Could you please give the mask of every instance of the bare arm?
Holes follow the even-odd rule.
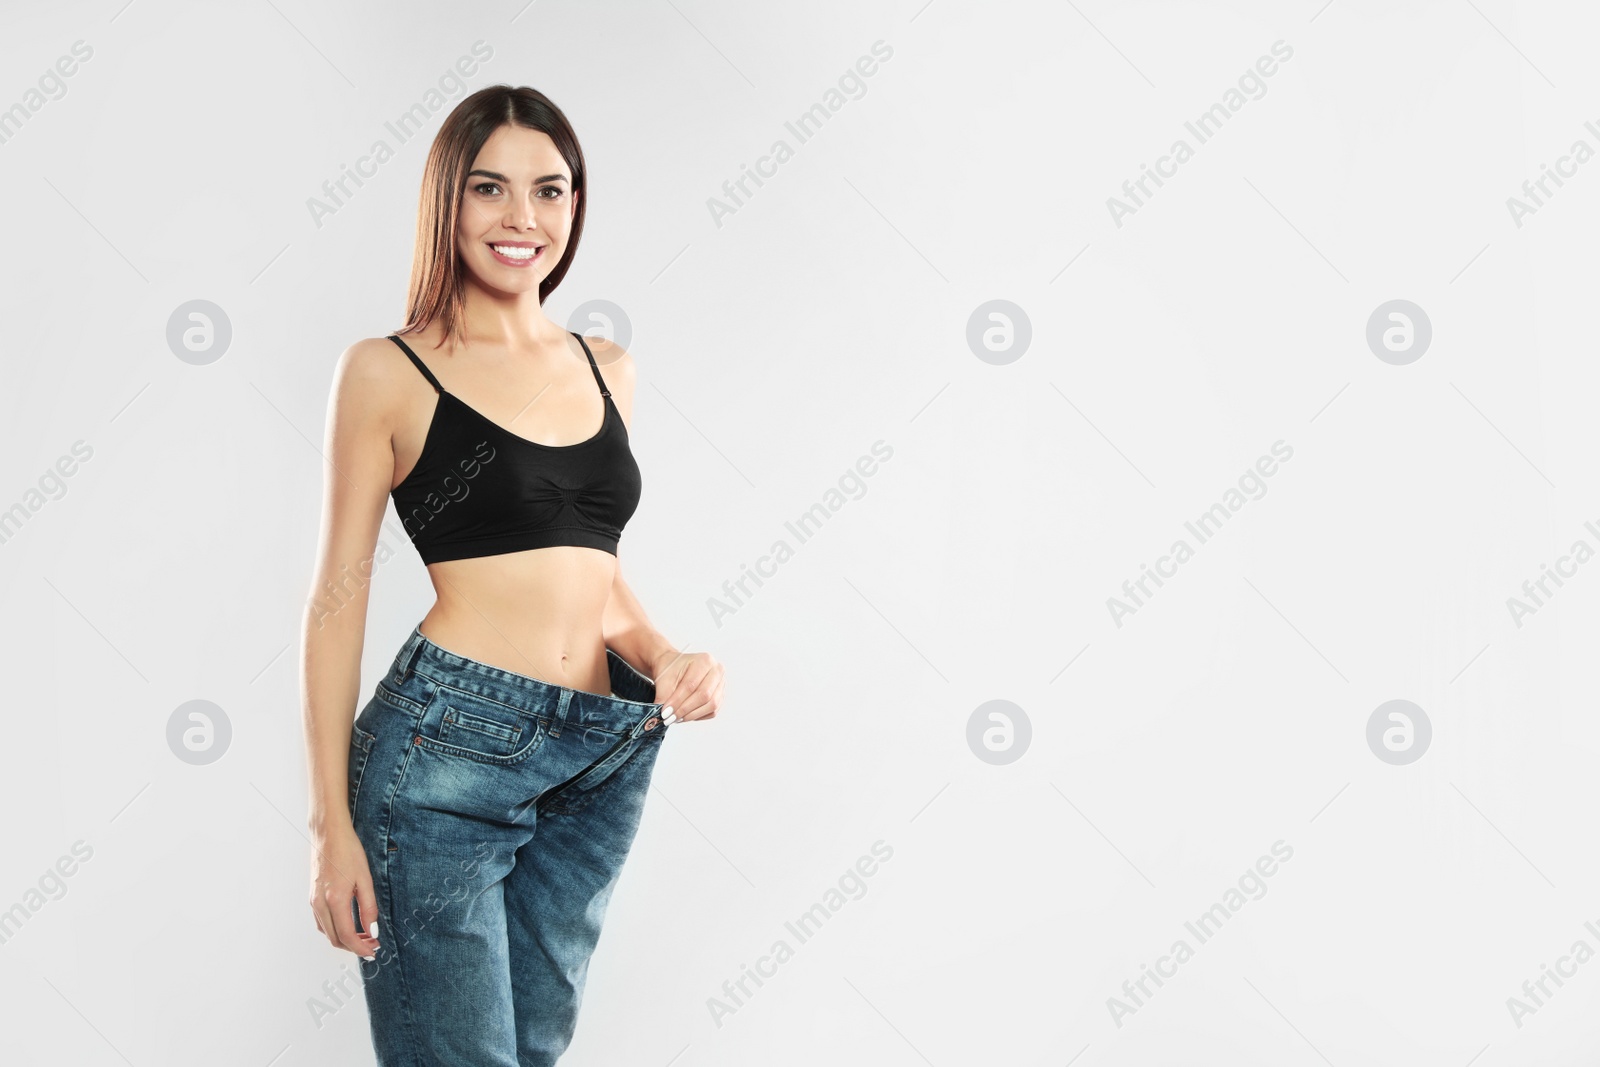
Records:
[[[678,656],[678,652],[661,632],[650,623],[643,607],[624,580],[619,557],[603,618],[602,627],[605,644],[628,662],[651,678],[657,677],[658,671]],[[588,341],[624,424],[631,431],[631,417],[637,374],[633,358],[622,346],[602,338]]]
[[[384,340],[369,340],[355,343],[340,356],[330,398],[325,432],[324,497],[316,564],[302,626],[302,710],[307,752],[309,793],[308,824],[315,838],[349,827],[347,759],[360,682],[359,675],[374,551],[395,466],[389,421],[393,386],[382,361]]]

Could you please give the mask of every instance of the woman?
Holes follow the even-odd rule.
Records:
[[[713,718],[722,702],[723,667],[708,653],[679,653],[652,624],[619,573],[618,537],[640,500],[640,474],[627,442],[636,368],[621,347],[571,335],[547,319],[542,301],[568,271],[583,228],[587,176],[581,149],[563,113],[536,90],[498,85],[471,94],[446,119],[426,159],[406,324],[397,335],[354,343],[339,359],[329,411],[325,503],[313,589],[340,588],[342,604],[331,612],[319,595],[307,612],[303,641],[303,695],[315,850],[310,905],[329,942],[359,954],[374,1043],[380,1065],[552,1065],[569,1043],[604,912],[635,834],[656,755],[670,725]],[[355,719],[368,582],[379,526],[390,494],[438,594]]]

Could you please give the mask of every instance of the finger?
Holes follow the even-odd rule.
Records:
[[[724,675],[721,665],[716,665],[702,680],[700,687],[685,700],[685,706],[679,717],[684,721],[697,721],[714,717],[720,702],[720,696]]]
[[[675,682],[671,685],[663,688],[658,688],[656,702],[660,704],[663,717],[669,724],[677,720],[677,705],[681,703],[684,692],[681,686]]]
[[[709,719],[714,718],[723,705],[723,681],[720,676],[717,683],[713,691],[710,704],[710,708],[703,718]]]
[[[378,932],[376,928],[378,919],[378,911],[375,894],[370,876],[358,879],[356,887],[356,894],[363,934],[375,948],[378,943]]]
[[[353,885],[336,885],[328,887],[325,898],[332,917],[336,933],[335,944],[363,957],[372,954],[373,939],[364,936],[356,931],[352,903],[354,896]]]
[[[693,721],[705,717],[711,709],[709,689],[700,689],[688,695],[684,702],[684,707],[677,712],[678,721]]]
[[[682,722],[694,718],[696,712],[705,705],[708,694],[697,688],[684,692],[674,710],[675,717]]]
[[[699,654],[679,653],[668,665],[660,670],[657,677],[657,702],[669,706],[686,698],[693,689],[700,658]]]
[[[673,686],[665,703],[666,708],[671,708],[676,719],[683,719],[689,710],[703,703],[703,695],[699,691],[705,677],[709,672],[709,668],[698,662],[692,662],[686,669]]]

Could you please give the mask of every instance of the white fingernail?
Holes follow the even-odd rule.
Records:
[[[362,957],[366,961],[370,962],[375,961],[375,956],[369,956]]]
[[[378,924],[375,919],[370,925],[368,929],[368,933],[370,937],[376,940],[378,936]]]

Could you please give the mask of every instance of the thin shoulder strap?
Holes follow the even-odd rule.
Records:
[[[579,340],[588,358],[596,380],[599,385],[602,396],[611,396],[601,375],[595,360],[584,338],[576,332],[571,334]]]
[[[388,338],[400,347],[435,389],[441,395],[444,391],[436,378],[415,353],[396,335],[389,335]]]

